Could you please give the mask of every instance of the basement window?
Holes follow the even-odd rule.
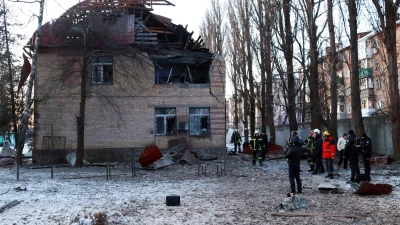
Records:
[[[100,57],[96,57],[92,58],[92,65],[91,69],[92,75],[92,84],[103,84],[112,85],[113,83],[113,57],[111,56],[98,56]]]
[[[211,134],[210,129],[210,108],[206,107],[198,107],[194,108],[189,108],[190,128],[190,135],[195,136],[208,136]]]
[[[156,121],[155,119],[156,134],[161,136],[164,135],[166,136],[171,135],[176,135],[177,131],[176,112],[176,108],[155,108],[155,115]]]
[[[204,63],[198,66],[180,65],[160,65],[161,67],[155,65],[155,84],[170,84],[183,83],[200,84],[204,84],[209,83],[209,73],[210,63]]]

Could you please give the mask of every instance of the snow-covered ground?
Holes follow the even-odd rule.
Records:
[[[251,155],[240,154],[236,156],[227,156],[227,175],[221,177],[216,175],[216,167],[210,163],[207,167],[207,176],[202,175],[198,176],[198,165],[176,164],[156,170],[137,169],[137,177],[132,177],[132,172],[127,165],[119,165],[111,170],[111,178],[106,180],[106,167],[70,168],[66,167],[54,168],[54,176],[51,180],[51,169],[45,168],[22,167],[20,171],[18,181],[16,168],[0,168],[1,183],[0,188],[0,207],[15,200],[20,201],[17,205],[3,209],[0,213],[0,224],[61,225],[95,224],[95,216],[106,215],[106,222],[97,224],[146,224],[150,225],[185,224],[336,224],[400,224],[399,211],[400,190],[399,165],[398,161],[385,166],[372,165],[372,178],[374,183],[388,183],[393,185],[393,192],[387,195],[375,196],[359,196],[354,194],[346,180],[351,171],[343,170],[337,172],[341,175],[325,182],[337,185],[342,192],[335,194],[328,194],[304,188],[301,197],[309,203],[308,207],[294,210],[289,213],[298,215],[293,217],[275,215],[277,206],[285,199],[289,188],[286,160],[267,161],[264,166],[251,166]],[[166,196],[180,195],[180,206],[166,206]],[[302,172],[301,177],[304,186],[311,186],[312,175],[307,172]],[[306,161],[302,161],[301,170],[307,171]],[[356,217],[348,218],[349,214]]]

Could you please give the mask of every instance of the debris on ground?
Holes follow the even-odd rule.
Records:
[[[301,195],[298,195],[294,194],[294,195],[286,197],[276,208],[277,212],[281,213],[290,211],[301,208],[302,207],[308,207],[309,205],[308,200],[304,199]]]
[[[343,193],[343,191],[340,191],[337,186],[327,183],[322,183],[318,185],[318,190],[322,193],[329,193],[327,194],[336,193]]]
[[[0,212],[2,212],[7,208],[12,207],[16,205],[17,205],[23,201],[21,201],[15,200],[11,202],[4,205],[0,207]]]
[[[351,183],[353,188],[353,189],[357,188],[354,194],[363,195],[381,195],[388,194],[392,192],[392,185],[388,184],[373,184],[369,182],[365,181],[361,182],[361,184],[353,183]]]
[[[303,214],[305,213],[297,214],[288,214],[278,213],[274,213],[270,215],[274,216],[291,217],[324,217],[322,218],[330,217],[334,217],[351,218],[364,218],[364,216],[354,215],[341,215],[323,214]]]
[[[26,191],[27,190],[25,186],[25,188],[22,188],[18,186],[19,187],[14,188],[14,190],[18,192],[21,191]]]

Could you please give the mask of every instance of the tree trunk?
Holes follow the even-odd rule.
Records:
[[[276,138],[275,130],[274,117],[274,107],[273,103],[274,98],[273,91],[273,75],[271,55],[272,32],[272,27],[268,25],[266,39],[265,38],[266,46],[265,44],[266,52],[265,58],[266,76],[267,76],[266,83],[266,95],[267,99],[265,105],[266,103],[266,113],[267,123],[269,128],[270,134],[269,139],[270,137],[270,143],[271,143],[275,144]]]
[[[361,110],[361,106],[359,78],[358,53],[358,45],[357,22],[357,6],[355,0],[349,0],[348,5],[349,16],[350,36],[351,64],[350,62],[351,70],[351,101],[352,115],[354,123],[354,128],[357,135],[359,135],[365,131],[363,121]]]
[[[86,105],[87,89],[88,67],[89,64],[88,59],[89,54],[88,52],[89,40],[89,36],[88,34],[84,34],[84,38],[85,38],[84,42],[85,48],[83,56],[83,61],[81,73],[81,81],[80,98],[79,115],[76,116],[77,122],[77,146],[76,163],[76,167],[83,167],[84,153],[85,147],[84,149],[85,137],[85,113]]]
[[[384,0],[384,13],[382,10],[383,7],[381,6],[382,2],[377,0],[372,0],[373,3],[377,11],[380,22],[380,28],[383,32],[383,37],[382,37],[388,59],[387,69],[388,69],[389,98],[389,117],[392,125],[392,129],[391,134],[392,134],[393,154],[396,157],[400,157],[400,141],[397,135],[400,133],[400,100],[398,76],[397,45],[396,41],[397,27],[396,21],[397,19],[397,12],[400,4],[400,0],[393,1],[391,0]]]
[[[12,124],[15,140],[17,141],[16,146],[19,146],[18,145],[18,135],[17,128],[16,107],[15,99],[14,84],[13,77],[12,62],[10,48],[9,43],[9,39],[8,26],[6,14],[7,10],[6,9],[4,0],[2,2],[3,18],[4,38],[6,47],[6,51],[8,71],[9,77],[8,75],[8,80],[10,85],[11,109],[11,116]],[[16,159],[17,163],[22,164],[22,153],[23,149],[24,148],[20,149],[17,147],[17,152]]]
[[[318,42],[317,33],[317,27],[315,23],[314,12],[314,0],[307,0],[306,2],[308,22],[308,31],[310,43],[310,62],[309,73],[310,75],[308,81],[309,86],[310,90],[310,103],[311,125],[312,129],[316,128],[321,129],[324,120],[321,113],[321,105],[319,89],[320,83],[319,81],[320,79],[318,67],[319,63],[318,57],[319,58]]]
[[[284,52],[284,56],[286,63],[287,68],[286,73],[288,84],[288,104],[287,108],[289,119],[289,126],[291,131],[296,131],[298,130],[296,114],[296,94],[294,74],[293,57],[293,36],[291,26],[290,14],[291,9],[290,0],[283,0],[283,9],[285,29],[285,39]]]
[[[24,146],[26,135],[26,131],[27,131],[30,114],[29,114],[32,103],[32,94],[34,81],[36,73],[37,62],[39,47],[39,42],[43,18],[44,6],[44,0],[40,0],[40,9],[38,19],[38,27],[36,32],[34,50],[32,58],[32,65],[29,77],[26,94],[26,98],[24,106],[24,110],[22,116],[20,128],[19,133],[19,138],[17,148],[17,152],[22,152]]]
[[[333,5],[332,0],[328,0],[327,2],[328,8],[328,25],[330,41],[330,50],[329,54],[330,64],[330,76],[331,84],[330,86],[331,104],[330,129],[329,128],[330,135],[334,137],[336,141],[337,139],[338,141],[337,128],[337,105],[338,100],[337,93],[337,74],[336,76],[337,70],[336,66],[337,62],[337,58],[335,38],[335,33],[333,19]]]
[[[255,131],[255,125],[256,121],[255,119],[256,103],[255,105],[256,100],[255,87],[254,83],[255,81],[253,75],[253,62],[252,57],[253,57],[251,48],[251,44],[252,38],[251,40],[250,15],[250,11],[249,13],[250,8],[248,4],[248,1],[244,1],[245,3],[243,8],[244,12],[243,16],[242,17],[243,29],[246,50],[244,50],[245,52],[246,59],[245,63],[247,64],[247,69],[249,88],[249,97],[248,95],[250,106],[249,104],[250,108],[249,114],[250,118],[250,128],[252,135]]]

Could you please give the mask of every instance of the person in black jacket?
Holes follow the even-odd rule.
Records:
[[[370,158],[372,153],[371,148],[372,147],[371,138],[367,136],[367,135],[364,131],[361,135],[361,141],[360,146],[363,157],[363,161],[365,169],[365,174],[370,174],[371,169],[370,164]]]
[[[314,129],[314,140],[315,146],[314,150],[315,164],[315,168],[314,172],[311,173],[313,174],[323,173],[325,172],[324,169],[322,162],[322,149],[323,141],[319,129]]]
[[[252,165],[255,166],[257,160],[259,161],[259,165],[262,166],[263,166],[262,157],[262,138],[260,137],[258,132],[255,132],[254,137],[251,139],[249,144],[251,149],[252,149],[252,154],[253,156],[252,161]]]
[[[265,131],[262,131],[261,136],[260,136],[262,139],[262,161],[265,161],[266,154],[267,154],[269,141],[268,140],[268,134],[267,136]]]
[[[297,193],[302,193],[302,186],[300,178],[300,169],[301,149],[302,144],[303,146],[303,141],[298,137],[295,138],[295,139],[291,141],[292,147],[289,148],[287,153],[283,157],[288,159],[287,160],[289,167],[289,180],[291,187],[291,193],[296,193],[295,182],[296,179],[297,187]]]
[[[355,176],[361,173],[358,165],[359,147],[357,143],[357,138],[353,130],[348,131],[348,138],[347,138],[345,147],[344,151],[344,158],[348,158],[349,166],[350,164],[351,174],[350,181],[353,182],[355,181]]]
[[[307,155],[307,161],[310,168],[308,171],[308,172],[312,172],[314,171],[315,163],[315,159],[314,150],[315,146],[314,139],[314,130],[311,130],[307,139],[305,139],[304,143],[306,146],[308,154]]]
[[[231,143],[235,144],[234,145],[234,151],[232,152],[229,153],[232,154],[236,155],[241,152],[241,146],[240,148],[241,142],[241,137],[238,131],[239,130],[235,130],[232,134],[231,139]]]

